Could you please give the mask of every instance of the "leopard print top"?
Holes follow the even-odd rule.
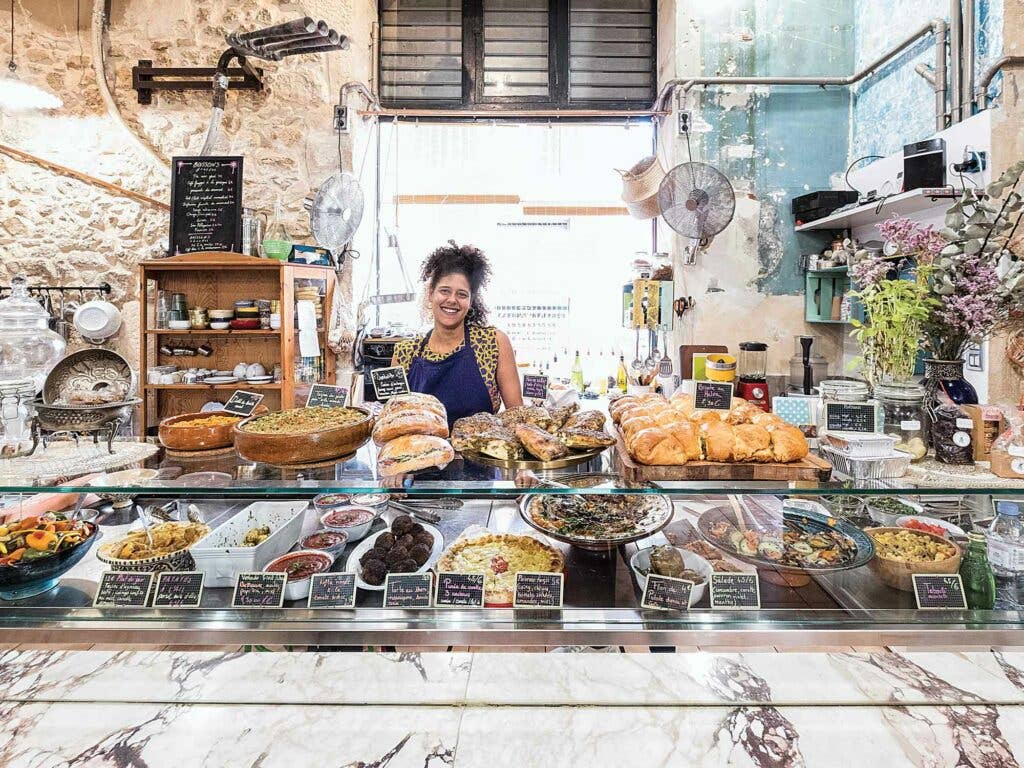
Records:
[[[475,354],[482,378],[488,389],[495,413],[500,408],[501,402],[500,392],[497,385],[498,345],[495,327],[470,324],[469,329],[470,344]],[[424,333],[413,338],[401,341],[395,346],[394,357],[395,364],[408,370],[419,349],[425,335]],[[424,349],[423,358],[431,362],[441,362],[465,346],[461,344],[450,352],[442,354],[432,351],[428,346]]]

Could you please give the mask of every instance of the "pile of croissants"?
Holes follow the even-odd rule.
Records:
[[[668,399],[656,394],[620,397],[611,404],[609,410],[613,423],[617,424],[628,452],[636,462],[647,465],[683,465],[692,461],[782,463],[802,460],[809,452],[808,442],[800,429],[742,399],[734,398],[730,411],[702,411],[695,409],[692,396],[680,392]]]

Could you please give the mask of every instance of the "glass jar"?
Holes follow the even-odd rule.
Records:
[[[49,328],[50,315],[29,295],[27,280],[23,275],[13,277],[10,297],[0,300],[0,381],[30,378],[34,383],[36,393],[42,389],[46,376],[61,359],[68,345],[62,336]]]
[[[896,448],[910,453],[916,463],[926,456],[928,428],[925,403],[927,392],[924,386],[914,381],[878,383],[874,395],[880,404],[883,415],[883,432],[897,439]]]
[[[846,414],[851,414],[855,417],[845,421],[844,427],[836,427],[838,416],[834,414],[832,431],[848,431],[879,432],[882,422],[882,416],[878,401],[870,397],[870,389],[866,382],[857,380],[831,379],[820,382],[821,403],[818,418],[818,439],[824,438],[829,432],[829,405],[858,405],[869,406],[869,409],[849,409]]]

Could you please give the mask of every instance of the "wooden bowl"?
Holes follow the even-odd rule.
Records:
[[[238,422],[221,426],[173,427],[178,422],[219,415],[217,411],[205,413],[193,413],[170,417],[161,421],[158,428],[159,440],[165,448],[182,451],[198,451],[224,448],[232,445],[234,427]]]
[[[262,434],[247,432],[245,428],[256,416],[244,420],[234,427],[234,448],[243,459],[280,466],[305,465],[323,462],[352,454],[369,440],[375,419],[372,413],[365,408],[350,406],[353,410],[361,411],[364,415],[363,419],[353,424],[306,434]]]
[[[882,582],[891,587],[903,591],[913,592],[913,574],[954,574],[958,572],[963,554],[957,544],[940,536],[921,531],[911,531],[915,534],[927,537],[955,548],[957,554],[944,560],[918,563],[910,563],[883,557],[880,553],[877,544],[874,558],[869,562],[869,567]],[[867,534],[886,532],[904,532],[909,529],[895,527],[877,527],[864,529]]]

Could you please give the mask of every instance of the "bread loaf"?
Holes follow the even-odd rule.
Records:
[[[432,411],[422,410],[405,410],[396,412],[378,420],[373,430],[372,436],[375,444],[382,445],[404,435],[429,435],[447,439],[449,433],[447,422]]]
[[[783,423],[777,426],[770,433],[771,437],[773,457],[776,462],[786,463],[801,460],[807,456],[809,452],[808,442],[800,429],[792,425]]]
[[[642,430],[636,434],[629,445],[630,453],[638,462],[649,465],[681,465],[700,458],[701,454],[700,444],[696,428],[687,422],[671,427],[657,427]]]
[[[733,427],[734,438],[733,455],[735,462],[771,462],[773,458],[771,443],[771,437],[768,431],[762,427],[751,424],[741,424]]]

